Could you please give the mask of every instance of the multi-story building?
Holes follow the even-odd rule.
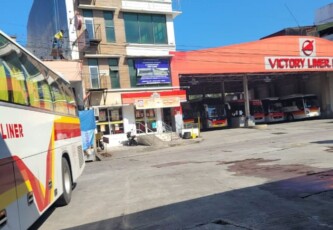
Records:
[[[175,131],[181,125],[180,102],[186,99],[186,92],[179,89],[179,78],[172,79],[170,72],[170,53],[176,49],[173,19],[181,12],[173,11],[172,0],[61,0],[55,1],[35,0],[30,15],[28,27],[28,45],[33,52],[39,56],[51,58],[52,52],[51,42],[55,33],[61,29],[65,31],[61,51],[66,59],[82,59],[82,76],[87,107],[94,108],[97,120],[98,131],[102,131],[106,135],[113,135],[110,139],[114,144],[119,143],[126,138],[126,132],[130,131],[147,133],[152,132],[163,132],[166,125],[172,126]],[[47,9],[55,9],[47,13],[43,12]]]

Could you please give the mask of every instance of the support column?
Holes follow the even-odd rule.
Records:
[[[156,123],[157,133],[163,133],[163,129],[162,114],[162,110],[161,108],[157,108],[156,110],[155,108],[156,114]]]
[[[220,84],[221,88],[222,99],[225,104],[225,84],[223,80]]]
[[[245,127],[247,128],[249,127],[250,111],[249,100],[248,83],[248,78],[245,74],[245,76],[243,76],[243,82],[244,98],[245,114]]]

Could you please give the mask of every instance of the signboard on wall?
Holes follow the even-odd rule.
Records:
[[[299,70],[297,69],[305,70],[309,70],[322,69],[331,70],[333,67],[333,57],[317,57],[316,46],[316,39],[309,39],[299,38],[299,56],[277,56],[265,57],[265,70]]]
[[[171,83],[170,74],[170,67],[169,60],[167,59],[137,59],[133,62],[135,62],[135,66],[137,74],[137,85],[162,84],[167,84]]]
[[[179,107],[180,105],[180,98],[178,97],[171,97],[167,98],[148,98],[136,99],[135,102],[136,109],[145,109],[160,108],[164,108]]]

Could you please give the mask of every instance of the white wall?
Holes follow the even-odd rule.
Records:
[[[161,0],[157,1],[151,0],[124,0],[126,1],[122,1],[122,8],[136,10],[147,10],[152,11],[167,12],[165,11],[171,12],[172,10],[172,1],[170,0]]]
[[[134,112],[134,105],[131,105],[127,106],[123,106],[123,111],[124,129],[124,133],[128,132],[133,130],[134,131],[136,132],[136,128]]]

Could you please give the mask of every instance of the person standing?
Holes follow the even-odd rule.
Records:
[[[62,30],[59,31],[54,35],[52,48],[53,50],[53,55],[52,55],[55,60],[58,55],[61,58],[59,59],[64,59],[63,55],[62,54],[62,42],[64,34],[64,30],[60,29]],[[54,50],[55,49],[57,50]]]

